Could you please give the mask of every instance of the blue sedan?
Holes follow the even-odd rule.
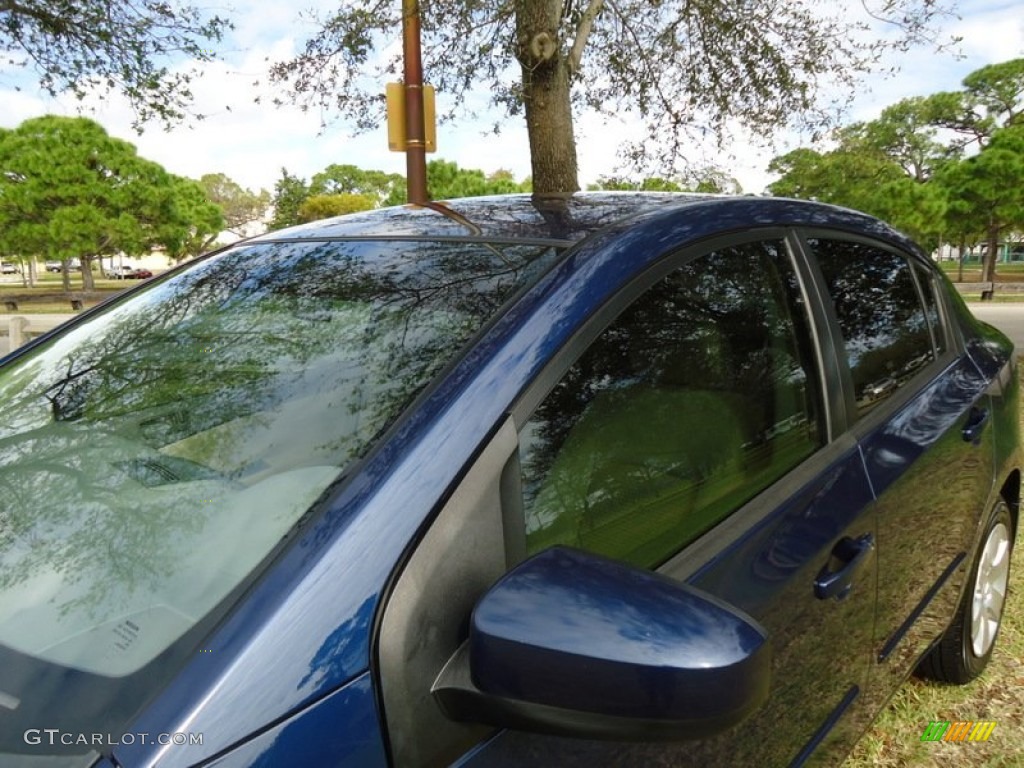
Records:
[[[237,244],[124,293],[0,360],[0,765],[123,768],[205,766],[785,766],[838,764],[908,674],[962,684],[980,674],[993,652],[1005,601],[1020,498],[1019,399],[1012,344],[974,318],[921,249],[880,221],[849,210],[793,200],[595,192],[554,198],[494,197],[372,211],[276,232]]]

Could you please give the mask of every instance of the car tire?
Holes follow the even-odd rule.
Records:
[[[1000,626],[1007,593],[1014,534],[1013,524],[1008,505],[1001,499],[989,517],[978,555],[971,571],[953,622],[937,645],[923,660],[919,670],[924,676],[947,683],[963,684],[975,679],[985,668],[991,657]]]

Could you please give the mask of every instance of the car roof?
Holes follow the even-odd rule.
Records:
[[[248,241],[261,242],[274,240],[393,237],[443,237],[493,239],[577,241],[598,230],[627,217],[707,199],[714,196],[697,194],[632,192],[588,192],[539,198],[529,194],[488,196],[432,202],[427,207],[410,204],[349,214],[271,232]],[[448,215],[440,213],[442,206]]]
[[[271,232],[240,242],[245,243],[345,239],[449,239],[487,241],[529,241],[568,245],[619,222],[646,219],[671,212],[691,212],[692,237],[754,226],[798,226],[827,227],[885,239],[916,251],[917,247],[905,236],[878,219],[853,210],[819,202],[765,196],[623,191],[603,191],[543,196],[520,194],[478,197],[432,202],[424,206],[410,204],[349,214]]]

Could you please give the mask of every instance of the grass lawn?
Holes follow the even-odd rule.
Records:
[[[59,313],[69,313],[73,311],[70,303],[72,298],[81,300],[84,308],[88,308],[134,285],[139,281],[110,280],[96,276],[94,290],[85,293],[81,287],[81,274],[75,273],[72,277],[70,294],[64,292],[61,275],[47,273],[39,276],[36,287],[25,287],[19,277],[4,276],[0,284],[0,313],[13,311],[5,308],[4,301],[14,301],[17,305],[17,314]]]
[[[945,768],[951,766],[1018,768],[1024,763],[1024,598],[1021,594],[1020,558],[1016,556],[1011,573],[1010,594],[993,658],[983,675],[967,686],[944,685],[912,678],[896,693],[890,704],[859,742],[842,768],[902,768],[906,766],[925,768]],[[922,742],[921,736],[928,723],[933,720],[952,721],[996,721],[996,726],[987,742],[977,743]]]
[[[968,686],[951,686],[912,678],[896,693],[890,704],[860,741],[842,768],[902,768],[906,766],[925,768],[965,767],[1018,768],[1024,764],[1024,593],[1022,551],[1017,551],[1011,564],[1010,587],[1002,625],[992,660],[983,674]],[[993,721],[997,724],[988,741],[980,743],[922,742],[921,736],[928,723],[933,720],[948,721]]]
[[[1024,282],[1024,262],[1010,262],[996,264],[996,282]],[[979,262],[966,262],[963,268],[963,282],[980,281],[981,273],[981,266]],[[953,281],[957,281],[959,274],[959,265],[957,261],[943,261],[938,263],[943,272]]]
[[[1019,283],[1024,284],[1024,262],[1013,262],[1004,264],[998,264],[996,270],[996,283]],[[981,267],[978,261],[964,264],[962,275],[962,283],[981,282]],[[1024,301],[1024,290],[997,290],[992,297],[993,302],[1019,302]],[[955,261],[938,262],[941,269],[951,281],[956,282],[960,280],[959,264]],[[980,288],[974,292],[961,290],[961,294],[967,301],[979,301],[981,292]]]

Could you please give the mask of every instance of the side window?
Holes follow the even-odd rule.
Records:
[[[800,290],[782,241],[767,241],[726,248],[703,255],[667,276],[628,307],[571,367],[520,432],[527,551],[533,553],[555,544],[569,544],[645,567],[657,566],[799,463],[823,443],[810,342]]]
[[[891,251],[857,242],[813,238],[808,241],[819,263],[835,308],[853,380],[858,410],[863,415],[887,398],[935,358],[928,323],[907,259]]]
[[[925,267],[915,263],[914,269],[920,287],[926,314],[931,328],[936,354],[941,355],[947,350],[944,327],[942,323],[936,297],[935,276]]]

